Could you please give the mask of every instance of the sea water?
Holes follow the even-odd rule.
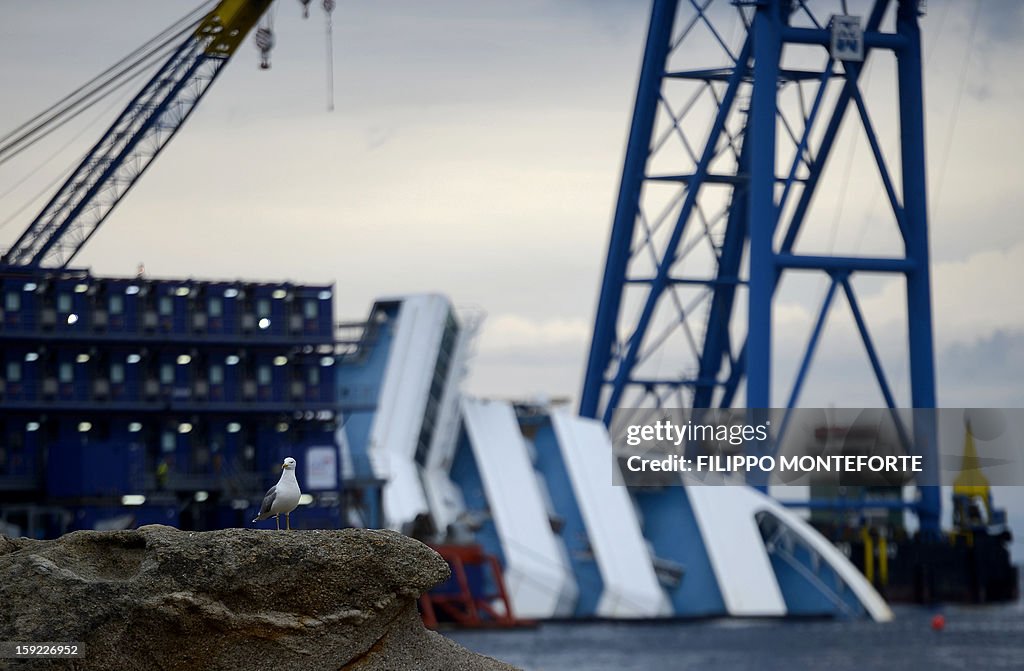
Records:
[[[859,620],[786,620],[728,619],[687,622],[647,623],[592,622],[584,623],[545,623],[533,629],[448,632],[449,636],[468,649],[506,661],[529,671],[616,671],[629,669],[662,670],[791,671],[809,669],[828,671],[905,671],[1024,670],[1024,603],[992,606],[896,607],[894,621],[882,624]],[[937,631],[931,622],[937,613],[945,617],[945,627]]]

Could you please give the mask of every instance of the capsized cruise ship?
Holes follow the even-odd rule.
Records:
[[[612,484],[612,444],[604,424],[576,416],[565,407],[474,398],[460,393],[480,315],[458,313],[444,296],[429,294],[377,300],[361,338],[338,361],[336,369],[340,418],[337,435],[351,523],[391,527],[431,543],[477,543],[500,560],[512,609],[518,618],[648,618],[734,616],[862,616],[885,622],[893,616],[885,601],[843,554],[802,519],[772,499],[749,487],[675,486],[632,490]]]

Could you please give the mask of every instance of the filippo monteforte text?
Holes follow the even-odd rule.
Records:
[[[634,455],[627,459],[626,466],[630,471],[637,472],[649,471],[654,472],[676,471],[681,472],[736,472],[767,471],[813,473],[860,473],[865,472],[884,473],[903,473],[922,472],[922,456],[893,455],[879,456],[855,455],[803,456],[783,456],[778,458],[771,456],[733,455],[701,455],[692,459],[677,455],[653,455],[649,457]]]

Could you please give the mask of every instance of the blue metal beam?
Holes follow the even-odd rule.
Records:
[[[733,194],[716,277],[713,283],[715,290],[708,316],[707,327],[701,355],[698,379],[706,381],[695,385],[693,403],[694,408],[707,408],[712,406],[714,393],[724,357],[729,356],[734,368],[736,362],[731,359],[730,342],[730,323],[732,318],[736,292],[736,284],[726,280],[739,276],[745,242],[747,238],[748,200],[746,189],[737,188]],[[749,145],[744,141],[736,170],[744,185],[749,178]]]
[[[788,269],[855,272],[888,273],[907,273],[913,271],[917,264],[911,259],[905,258],[828,256],[822,255],[799,255],[787,253],[781,253],[774,256],[775,263],[779,268]]]
[[[792,250],[822,174],[858,80],[864,70],[859,64],[847,62],[844,66],[847,70],[845,83],[840,93],[822,138],[813,164],[809,168],[809,176],[781,244],[781,252],[788,252]],[[877,29],[889,5],[889,0],[877,0],[868,19],[865,31],[870,32]],[[865,44],[865,59],[869,54],[869,45]]]
[[[910,362],[911,400],[913,408],[932,408],[936,406],[928,230],[927,197],[921,49],[919,21],[920,7],[918,0],[900,0],[897,11],[897,32],[907,40],[906,46],[897,52],[897,69],[904,206],[907,223],[907,256],[915,261],[915,268],[907,274],[908,349]],[[920,520],[922,533],[936,538],[940,532],[941,501],[939,487],[920,487]],[[925,417],[914,417],[914,441],[919,450],[928,450],[937,455],[937,436],[933,415],[919,412]]]
[[[705,146],[688,187],[685,199],[676,224],[667,244],[665,254],[658,267],[657,275],[649,290],[640,318],[626,345],[626,349],[616,372],[603,418],[606,424],[610,423],[613,410],[617,407],[627,382],[629,374],[636,360],[658,301],[667,285],[668,272],[676,259],[676,251],[694,207],[705,175],[735,98],[751,49],[751,41],[749,37],[745,42],[715,118]]]
[[[663,75],[669,51],[678,0],[654,0],[630,132],[609,245],[580,405],[580,415],[596,418],[605,376],[611,361],[613,347],[617,341],[617,325],[628,261],[651,142]]]
[[[809,146],[811,133],[814,127],[824,99],[829,79],[833,76],[833,61],[830,57],[828,64],[819,75],[818,85],[813,103],[805,121],[805,127],[793,156],[791,167],[784,184],[783,192],[779,200],[779,208],[783,211],[788,200],[793,184],[801,182],[806,184],[806,180],[798,180],[796,176],[799,166],[803,161]],[[807,165],[810,167],[810,160]]]
[[[751,143],[750,183],[748,192],[749,246],[748,338],[746,347],[747,407],[766,409],[771,407],[772,301],[777,279],[773,248],[778,212],[774,191],[776,172],[776,119],[779,65],[782,47],[781,31],[783,23],[781,3],[763,3],[757,7],[751,29],[754,43],[754,76],[750,118],[745,143]]]
[[[879,358],[873,344],[868,327],[861,311],[848,277],[838,279],[843,288],[857,328],[860,335],[887,408],[894,409],[896,404]]]
[[[783,38],[787,43],[829,46],[831,42],[831,33],[828,29],[806,28],[787,26],[782,31]],[[897,51],[905,48],[908,44],[907,37],[900,33],[887,33],[877,32],[877,23],[874,28],[864,30],[864,48],[877,48]]]
[[[853,95],[877,168],[903,239],[906,240],[906,225],[904,209],[897,196],[876,134],[873,127],[868,110],[858,87],[854,86]]]
[[[788,419],[789,411],[796,406],[803,384],[810,367],[818,343],[822,334],[828,313],[837,288],[837,281],[834,276],[830,282],[829,288],[820,308],[817,320],[805,349],[805,353],[792,388],[787,406],[786,418]],[[786,422],[785,419],[777,437],[777,441],[781,442],[784,436]]]

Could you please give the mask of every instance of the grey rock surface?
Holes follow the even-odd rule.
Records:
[[[186,532],[156,524],[131,531],[72,533],[54,541],[0,539],[0,641],[82,641],[86,648],[86,658],[28,662],[49,669],[187,671],[212,670],[337,671],[341,669],[451,671],[469,670],[512,671],[513,667],[470,652],[422,626],[416,611],[415,598],[449,576],[447,564],[427,546],[397,533],[371,530],[311,531],[272,531],[237,529],[208,532]],[[9,668],[32,668],[17,660]]]

